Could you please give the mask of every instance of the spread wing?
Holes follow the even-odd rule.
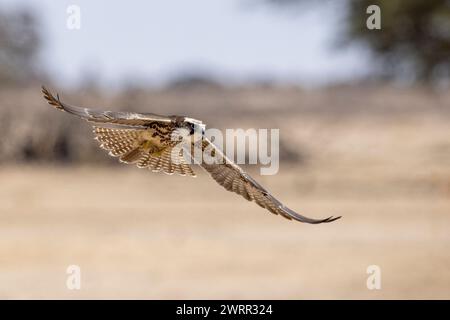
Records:
[[[118,157],[122,163],[135,164],[139,168],[147,168],[155,172],[163,172],[169,174],[177,173],[184,176],[196,176],[190,165],[186,163],[181,148],[176,148],[176,145],[163,143],[158,139],[151,136],[152,129],[116,129],[100,127],[94,127],[95,139],[100,143],[100,147],[108,151],[110,156]]]
[[[148,113],[115,112],[111,111],[99,111],[81,107],[72,106],[61,101],[58,95],[55,97],[44,87],[42,87],[43,94],[48,103],[58,109],[80,117],[85,120],[95,123],[94,128],[95,139],[100,142],[100,147],[108,151],[110,156],[118,157],[121,162],[135,165],[140,168],[147,168],[155,172],[163,172],[169,174],[177,173],[181,175],[196,176],[190,165],[186,163],[182,153],[178,153],[178,149],[174,149],[178,142],[171,140],[171,134],[173,130],[172,118]]]
[[[226,189],[240,195],[250,201],[254,201],[260,206],[275,214],[278,214],[290,220],[293,219],[305,223],[316,224],[335,221],[341,217],[329,217],[325,219],[314,219],[306,217],[297,213],[285,206],[238,166],[230,160],[212,143],[205,137],[203,137],[202,144],[202,152],[208,152],[219,161],[213,164],[209,164],[202,160],[200,165],[211,175],[213,179]]]
[[[44,87],[42,87],[42,92],[48,103],[56,108],[56,109],[64,111],[80,117],[85,120],[91,122],[135,127],[145,127],[154,122],[160,122],[171,123],[172,118],[149,113],[120,112],[108,111],[99,111],[82,107],[73,106],[62,102],[57,94],[56,98]]]

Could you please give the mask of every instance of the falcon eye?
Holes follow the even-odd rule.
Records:
[[[195,131],[195,125],[191,123],[190,124],[190,135],[193,135]]]

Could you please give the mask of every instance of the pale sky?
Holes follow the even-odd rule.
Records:
[[[162,84],[181,71],[202,70],[232,81],[242,81],[260,76],[273,77],[279,81],[296,82],[306,85],[314,85],[349,79],[365,74],[369,70],[370,60],[357,48],[338,50],[332,47],[339,27],[336,7],[323,6],[315,10],[304,10],[296,14],[263,6],[248,5],[252,0],[149,0],[108,1],[104,0],[1,0],[1,7],[31,6],[42,21],[42,32],[45,36],[44,67],[63,85],[72,85],[78,83],[86,71],[93,73],[106,85],[115,86],[134,78],[150,80],[152,84]],[[66,11],[69,5],[78,5],[81,10],[81,30],[69,30],[66,26],[68,15]]]

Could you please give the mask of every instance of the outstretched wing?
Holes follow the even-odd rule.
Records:
[[[107,150],[110,156],[118,157],[122,163],[135,164],[140,168],[147,168],[155,172],[163,172],[169,174],[177,173],[184,176],[196,176],[190,165],[185,162],[181,148],[176,148],[176,145],[162,143],[159,139],[152,137],[152,129],[116,129],[100,127],[94,127],[95,139],[99,141],[101,148]]]
[[[254,201],[260,206],[275,214],[278,214],[290,220],[293,219],[305,223],[316,224],[335,221],[341,217],[329,217],[325,219],[314,219],[306,217],[297,213],[285,206],[238,166],[230,160],[213,144],[205,137],[203,137],[202,144],[202,151],[209,153],[218,161],[213,164],[209,164],[202,160],[200,165],[211,175],[213,179],[229,191],[235,192],[250,201]]]
[[[87,121],[96,123],[94,127],[95,139],[100,142],[100,147],[108,151],[110,156],[118,157],[121,162],[137,165],[140,168],[147,168],[155,172],[163,172],[169,174],[177,173],[181,175],[196,176],[190,165],[186,163],[181,153],[173,152],[177,142],[171,140],[171,134],[173,130],[173,123],[171,118],[148,113],[140,113],[100,111],[79,107],[69,105],[60,101],[59,96],[54,97],[45,87],[41,87],[46,101],[57,109],[76,115]]]
[[[58,94],[55,98],[45,87],[42,87],[42,92],[48,103],[58,109],[80,117],[85,120],[91,122],[126,126],[137,127],[148,127],[148,125],[154,122],[160,122],[171,123],[172,118],[149,113],[120,112],[108,111],[101,111],[80,107],[74,106],[64,103],[60,99]]]

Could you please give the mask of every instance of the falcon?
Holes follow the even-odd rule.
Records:
[[[225,156],[222,151],[211,142],[205,135],[205,125],[202,121],[179,115],[165,116],[148,113],[102,111],[69,105],[61,101],[58,94],[55,96],[43,86],[42,93],[47,102],[57,109],[77,116],[89,122],[93,123],[95,138],[100,143],[100,147],[108,151],[111,156],[118,157],[121,162],[135,165],[140,168],[148,168],[155,172],[163,172],[169,174],[177,174],[194,177],[196,176],[189,161],[185,157],[186,153],[195,160],[193,149],[197,148],[221,161],[194,161],[209,173],[213,179],[227,190],[238,194],[250,201],[254,201],[261,207],[276,215],[280,215],[287,219],[312,224],[332,222],[340,218],[331,216],[324,219],[314,219],[306,217],[295,212],[284,205],[239,166]],[[186,148],[180,148],[181,144],[186,145],[186,140],[191,147],[187,153]],[[195,139],[196,133],[200,133],[199,138]]]

